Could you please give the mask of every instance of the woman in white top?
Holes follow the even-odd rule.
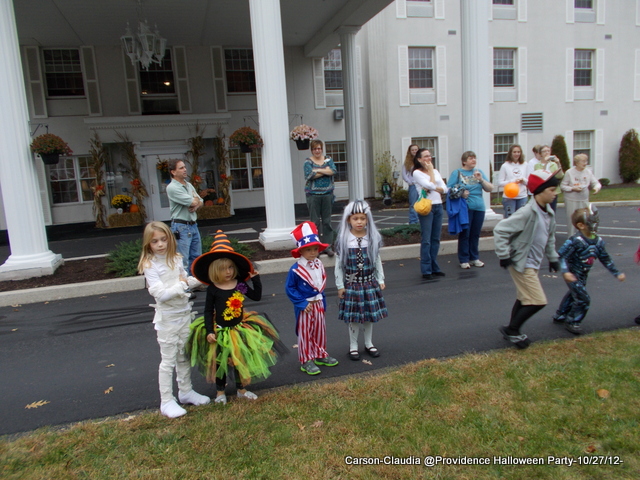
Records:
[[[507,218],[520,208],[526,204],[528,198],[527,193],[526,168],[521,146],[514,143],[509,149],[505,162],[500,169],[499,174],[498,183],[499,187],[503,187],[509,183],[516,183],[519,187],[518,196],[510,198],[503,194],[503,199],[502,201],[504,209],[503,216]]]
[[[594,194],[598,193],[602,186],[591,170],[587,168],[589,160],[587,154],[579,154],[575,156],[573,161],[574,167],[567,171],[561,183],[561,189],[564,194],[564,200],[567,217],[567,225],[570,236],[574,234],[576,230],[572,223],[571,218],[574,211],[580,208],[587,208],[589,204],[589,190],[592,189]]]
[[[427,192],[427,196],[432,202],[431,212],[425,216],[420,215],[419,220],[421,227],[421,246],[420,253],[421,259],[420,263],[422,278],[429,279],[446,275],[441,271],[437,261],[437,256],[439,250],[443,215],[442,194],[446,194],[448,189],[439,172],[434,168],[429,150],[425,149],[419,149],[414,157],[413,178],[416,185]]]
[[[418,216],[413,207],[413,205],[418,199],[418,194],[412,174],[413,166],[413,160],[416,154],[419,149],[418,145],[413,144],[408,147],[402,169],[402,173],[403,179],[408,185],[409,218],[409,224],[419,224]]]
[[[539,163],[541,158],[540,156],[540,152],[543,146],[538,144],[532,148],[532,150],[534,157],[530,159],[527,163],[525,174],[526,179],[534,170],[534,166]]]
[[[532,169],[528,171],[530,174],[538,170],[542,170],[551,173],[555,172],[555,178],[560,180],[564,177],[564,173],[557,157],[551,155],[551,148],[547,145],[543,145],[540,149],[540,161],[535,164]],[[561,191],[560,187],[556,187],[556,198],[549,204],[555,213],[557,209],[557,195],[559,195]]]

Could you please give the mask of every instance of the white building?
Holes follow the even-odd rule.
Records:
[[[9,67],[5,81],[22,93],[0,92],[5,137],[16,143],[15,150],[0,148],[3,172],[11,171],[17,157],[26,166],[24,183],[2,176],[0,187],[3,194],[0,229],[8,229],[14,258],[48,250],[41,239],[16,254],[32,230],[43,231],[43,225],[93,221],[89,140],[95,131],[110,148],[112,161],[105,171],[108,197],[132,189],[117,145],[117,133],[126,134],[136,146],[143,180],[149,192],[146,208],[150,219],[170,219],[157,161],[184,156],[196,127],[205,128],[207,151],[199,166],[208,185],[215,188],[218,180],[213,141],[220,126],[227,136],[244,124],[260,130],[266,147],[249,155],[230,148],[234,209],[266,206],[268,227],[261,240],[271,248],[282,245],[293,225],[293,204],[304,204],[302,162],[309,152],[297,150],[287,133],[301,122],[317,128],[339,170],[336,193],[339,198],[375,196],[373,157],[389,150],[401,164],[409,142],[431,147],[443,177],[459,166],[460,153],[469,148],[477,151],[483,169],[500,165],[510,144],[519,142],[527,154],[534,144],[550,143],[555,134],[565,135],[569,152],[588,151],[595,174],[619,182],[617,152],[622,133],[637,126],[640,110],[640,0],[609,1],[599,0],[422,0],[195,0],[184,3],[173,0],[19,0],[0,0],[0,29],[9,35],[1,43],[6,65],[12,62],[11,30],[21,58],[23,85]],[[163,64],[145,70],[125,56],[120,40],[129,21],[133,29],[145,18],[169,41]],[[54,167],[46,167],[28,152],[29,139],[47,131],[67,140],[75,154]],[[16,202],[20,190],[37,190],[35,201]],[[21,101],[29,108],[23,123],[19,115]],[[24,223],[23,208],[36,215]]]

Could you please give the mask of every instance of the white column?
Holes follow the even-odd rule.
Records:
[[[488,21],[491,7],[489,0],[461,0],[461,37],[462,59],[462,121],[463,151],[473,150],[477,155],[478,166],[489,178],[490,172],[491,152],[490,143],[491,135],[489,106],[491,85],[490,80],[490,70]],[[490,195],[486,191],[483,195],[487,210],[486,216],[490,219],[495,215],[490,205]]]
[[[341,27],[338,31],[340,36],[342,63],[344,106],[345,110],[345,125],[348,175],[349,195],[349,200],[364,199],[364,175],[365,169],[363,165],[362,141],[359,102],[359,87],[357,79],[356,48],[355,36],[360,27]]]
[[[34,160],[29,147],[30,141],[25,84],[23,78],[13,6],[12,0],[0,0],[0,82],[0,144],[0,181],[11,252],[6,262],[0,266],[0,280],[18,279],[51,274],[62,262],[62,258],[49,250],[47,240]]]
[[[260,243],[268,250],[291,248],[295,245],[289,233],[295,228],[295,220],[292,171],[289,138],[288,117],[283,42],[279,0],[249,0],[256,83],[257,102],[260,124],[260,133],[264,142],[262,153],[267,228],[259,236]]]

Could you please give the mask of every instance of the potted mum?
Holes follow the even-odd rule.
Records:
[[[30,145],[31,151],[40,155],[44,163],[48,165],[53,165],[58,163],[60,155],[70,155],[73,153],[66,142],[56,135],[47,133],[39,136],[34,139]]]
[[[242,127],[233,132],[229,137],[230,145],[233,146],[239,146],[241,151],[244,153],[250,153],[252,150],[263,147],[263,142],[258,132],[250,127]]]
[[[298,150],[308,150],[309,148],[310,140],[318,139],[318,131],[314,128],[304,124],[295,127],[290,134],[290,138],[296,142]]]
[[[122,194],[118,194],[112,198],[111,202],[111,206],[117,209],[119,213],[128,211],[129,208],[132,202],[132,197],[128,195]]]

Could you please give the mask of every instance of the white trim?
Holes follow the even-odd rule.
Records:
[[[406,0],[397,0],[395,1],[396,5],[396,18],[402,19],[406,19],[407,15]]]
[[[227,91],[225,65],[224,51],[221,46],[211,46],[211,54],[213,82],[213,89],[216,113],[228,112],[227,97]]]
[[[94,49],[93,46],[80,46],[80,58],[81,62],[83,79],[88,111],[90,116],[102,116],[102,108],[98,75]]]
[[[517,142],[521,147],[522,153],[522,157],[523,157],[525,162],[527,161],[525,156],[527,151],[528,151],[528,134],[525,132],[520,132],[517,136]]]
[[[410,91],[409,84],[408,61],[408,45],[398,45],[398,57],[399,79],[399,106],[410,106]]]
[[[520,47],[517,49],[518,75],[518,82],[517,87],[518,99],[518,103],[527,103],[528,96],[527,71],[527,47]]]
[[[634,101],[640,101],[640,49],[635,49],[635,57],[634,78]]]
[[[315,109],[326,109],[325,85],[324,76],[324,57],[317,57],[312,59],[313,67],[313,79],[314,91]]]
[[[121,53],[123,61],[127,99],[127,107],[129,115],[141,115],[142,111],[140,93],[139,80],[136,67],[132,64],[130,59],[122,48]]]
[[[527,4],[527,0],[516,0],[517,2],[517,14],[518,22],[527,22],[528,17],[527,10],[528,5]]]
[[[574,0],[566,0],[566,23],[570,24],[574,24],[575,22],[575,13]]]
[[[186,52],[186,48],[183,46],[173,46],[173,69],[175,78],[176,92],[178,98],[179,110],[181,114],[190,113],[192,112],[191,100],[189,84]]]
[[[35,46],[25,46],[23,49],[25,60],[24,68],[26,72],[26,83],[31,114],[31,118],[48,118],[45,89],[44,86],[44,79],[39,47]]]
[[[594,144],[593,148],[594,154],[594,161],[595,165],[593,165],[595,177],[600,179],[603,175],[604,144],[604,129],[596,129],[594,137]]]
[[[445,18],[445,7],[444,0],[433,0],[434,2],[434,18],[438,20],[444,20]]]
[[[636,0],[636,23],[635,21],[636,26],[640,26],[640,0]]]
[[[605,49],[597,49],[595,53],[596,53],[596,71],[595,80],[596,78],[595,87],[595,98],[596,102],[604,102],[604,88],[605,84],[604,80],[605,72]]]
[[[364,108],[364,91],[363,84],[362,65],[361,50],[360,46],[356,46],[356,72],[358,87],[358,103],[360,108]]]
[[[565,102],[574,102],[574,48],[566,48],[566,85]]]
[[[489,93],[489,104],[494,104],[494,88],[495,90],[494,81],[494,64],[495,48],[490,46],[489,49],[490,52],[488,57],[490,62],[488,72],[489,70],[489,86],[490,84]]]
[[[438,143],[438,153],[439,157],[438,159],[438,163],[440,167],[439,171],[442,177],[448,178],[450,172],[449,161],[448,136],[444,135],[437,137]]]
[[[447,70],[446,53],[446,46],[436,46],[435,50],[436,58],[436,74],[437,78],[436,91],[436,101],[437,105],[447,105],[447,75],[446,68]]]
[[[596,21],[598,25],[604,25],[605,23],[606,1],[607,0],[596,0]]]
[[[573,130],[567,130],[569,131],[565,131],[565,142],[567,149],[567,150],[569,157],[570,165],[573,165],[573,134],[574,134]]]

